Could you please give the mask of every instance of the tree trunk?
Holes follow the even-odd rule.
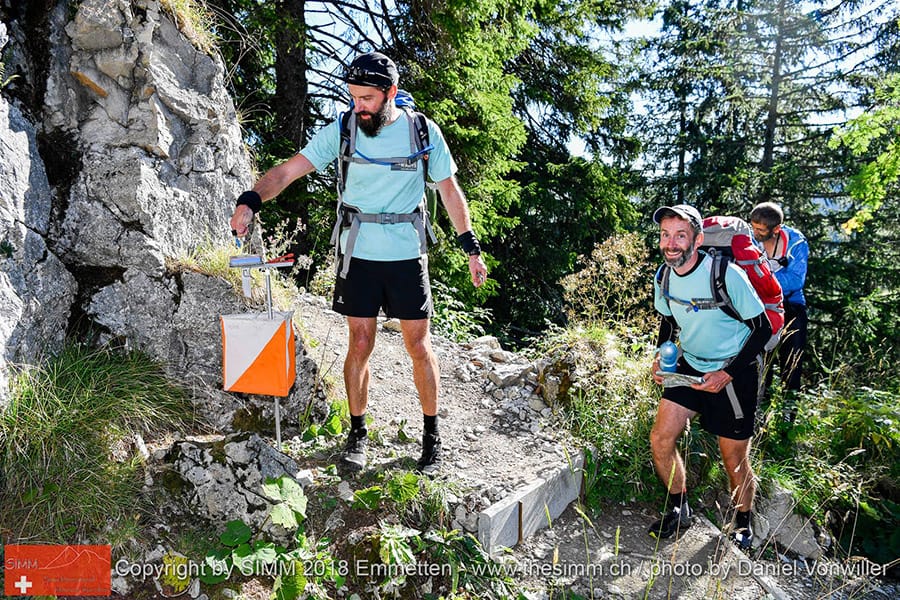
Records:
[[[284,17],[279,23],[275,34],[276,50],[275,66],[276,84],[276,93],[273,99],[276,122],[276,138],[290,140],[298,151],[307,140],[307,132],[309,125],[309,115],[306,109],[309,83],[307,77],[305,0],[282,0]]]
[[[765,128],[763,154],[760,166],[763,172],[770,172],[774,163],[774,147],[777,124],[780,87],[782,78],[781,69],[783,47],[785,0],[780,0],[778,7],[776,30],[776,41],[773,59],[771,87]]]

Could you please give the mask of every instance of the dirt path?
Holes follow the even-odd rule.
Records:
[[[445,453],[444,473],[462,481],[466,488],[481,491],[485,501],[495,502],[513,489],[531,482],[543,472],[565,461],[565,453],[575,451],[574,442],[529,405],[526,397],[506,398],[486,393],[485,347],[468,348],[436,336],[432,342],[441,368],[439,412],[439,426]],[[370,362],[371,374],[368,413],[373,419],[370,428],[380,432],[383,443],[372,448],[370,458],[374,463],[396,460],[397,456],[418,459],[422,429],[421,411],[413,382],[411,361],[406,353],[400,333],[384,326],[384,321],[380,319],[375,347]],[[337,393],[343,396],[342,369],[347,340],[345,318],[326,309],[322,299],[305,295],[295,320],[314,342],[311,355],[326,375],[334,379]],[[401,443],[399,432],[401,425],[406,435],[413,439],[415,443]]]

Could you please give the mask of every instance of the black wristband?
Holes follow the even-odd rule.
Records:
[[[254,214],[258,213],[262,204],[261,196],[255,191],[250,190],[242,193],[238,198],[236,204],[237,206],[244,205],[248,206]]]
[[[481,255],[481,250],[480,245],[472,230],[469,230],[458,236],[457,240],[460,244],[464,252],[471,256]]]

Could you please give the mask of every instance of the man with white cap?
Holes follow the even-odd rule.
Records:
[[[650,536],[669,538],[691,525],[693,515],[687,499],[685,466],[675,444],[693,417],[699,415],[701,427],[718,437],[721,455],[729,480],[735,514],[730,537],[742,548],[749,548],[752,542],[751,513],[756,484],[749,458],[759,383],[758,358],[771,335],[771,328],[762,303],[743,271],[733,264],[728,264],[724,279],[728,294],[741,320],[736,320],[715,307],[711,257],[698,249],[703,243],[702,217],[694,207],[685,204],[659,208],[652,217],[660,227],[659,247],[665,262],[654,281],[654,305],[662,316],[657,344],[676,340],[680,346],[676,372],[698,378],[698,382],[687,385],[671,385],[664,388],[650,438],[651,451],[657,473],[667,487],[667,511],[649,529]],[[657,355],[652,364],[653,377],[657,384],[664,385]],[[662,276],[669,277],[667,286],[660,286]]]
[[[399,318],[405,347],[413,362],[413,377],[424,417],[422,453],[416,468],[429,476],[440,468],[442,447],[437,425],[439,382],[439,368],[431,343],[429,324],[433,312],[424,233],[428,215],[422,204],[426,174],[436,185],[463,250],[468,254],[471,280],[476,287],[482,285],[488,273],[480,255],[480,246],[472,230],[467,202],[456,180],[456,166],[438,125],[426,120],[429,147],[410,153],[411,142],[416,136],[414,119],[396,103],[399,77],[395,63],[382,53],[371,52],[358,56],[348,67],[345,77],[352,102],[353,157],[342,154],[345,121],[339,118],[318,132],[299,153],[267,172],[251,189],[239,196],[231,224],[237,235],[245,235],[253,217],[263,202],[275,197],[292,182],[339,159],[347,163],[338,174],[341,181],[341,215],[335,232],[340,262],[332,308],[348,318],[349,344],[343,371],[352,425],[341,460],[348,469],[359,470],[366,466],[367,431],[365,419],[368,401],[369,359],[374,346],[377,315],[382,308],[387,316]],[[402,161],[368,157],[406,157]]]

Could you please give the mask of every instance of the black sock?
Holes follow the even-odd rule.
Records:
[[[367,434],[367,430],[365,420],[365,412],[361,415],[357,416],[351,415],[350,419],[351,421],[351,431],[360,431]]]
[[[668,500],[669,506],[673,508],[677,507],[681,507],[687,504],[687,496],[686,490],[679,493],[668,492]]]
[[[437,415],[424,415],[423,413],[424,431],[425,434],[430,434],[436,437],[438,436],[438,430]]]
[[[737,511],[735,518],[735,525],[736,529],[751,528],[751,511]]]

